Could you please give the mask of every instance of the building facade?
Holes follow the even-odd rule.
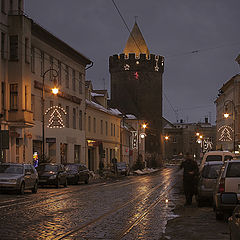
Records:
[[[121,119],[120,112],[113,109],[108,108],[107,103],[107,99],[108,95],[106,90],[94,90],[90,81],[87,81],[86,88],[86,114],[85,118],[86,124],[86,153],[87,165],[90,170],[95,171],[99,170],[101,163],[104,168],[111,168],[112,159],[116,158],[118,162],[123,160],[120,158],[121,144],[121,133],[120,129],[121,123]]]
[[[240,74],[236,74],[219,89],[219,93],[217,98],[215,102],[216,106],[216,115],[217,137],[217,149],[227,150],[232,151],[239,151],[240,147],[240,136],[239,132],[240,128],[239,123],[240,125],[239,115],[240,107],[239,109],[240,103]],[[229,117],[227,118],[224,117],[224,113],[229,113]]]
[[[197,159],[201,158],[204,152],[216,149],[216,126],[209,123],[206,117],[205,122],[193,123],[185,123],[182,121],[173,124],[169,122],[165,119],[163,119],[164,125],[163,131],[164,133],[164,159],[166,160],[174,158],[178,158],[185,155],[187,152],[193,156]]]
[[[111,77],[111,106],[118,108],[123,114],[134,114],[139,119],[145,119],[148,123],[148,133],[146,139],[146,151],[157,156],[159,165],[160,165],[162,154],[162,77],[164,66],[164,60],[162,56],[150,54],[148,48],[137,24],[135,23],[124,50],[122,54],[118,55],[114,55],[109,58],[109,69]]]
[[[2,92],[1,103],[3,114],[1,121],[1,130],[9,130],[9,150],[5,150],[4,161],[11,162],[33,162],[33,156],[41,158],[43,149],[43,139],[44,145],[45,160],[53,162],[65,163],[70,162],[80,162],[85,163],[85,126],[84,122],[85,108],[85,67],[92,62],[87,58],[53,35],[37,24],[31,19],[24,15],[22,1],[1,1],[7,4],[3,7],[9,8],[5,15],[1,17],[1,21],[8,26],[2,33],[1,48],[4,49],[1,61],[1,94]],[[52,95],[51,90],[56,84],[60,91],[57,95]]]

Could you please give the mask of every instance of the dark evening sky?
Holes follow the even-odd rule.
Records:
[[[185,122],[194,122],[203,121],[205,117],[209,117],[212,123],[215,123],[215,107],[214,103],[220,87],[233,76],[239,73],[240,67],[234,60],[240,52],[240,25],[239,21],[240,0],[114,0],[129,28],[132,29],[135,20],[134,16],[138,16],[137,22],[151,53],[165,56],[165,71],[163,77],[163,115],[172,122],[182,118]],[[122,53],[128,38],[129,33],[111,0],[25,0],[25,11],[27,15],[50,32],[61,39],[94,62],[94,66],[87,71],[86,80],[92,80],[95,89],[110,88],[110,75],[108,69],[108,59],[110,55]]]

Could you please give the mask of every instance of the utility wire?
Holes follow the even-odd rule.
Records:
[[[163,91],[164,96],[169,104],[175,115],[176,119],[177,122],[178,120],[178,110],[175,109],[168,98],[164,92]]]
[[[217,49],[221,48],[234,46],[239,45],[240,45],[240,42],[234,42],[236,43],[228,44],[223,44],[218,46],[206,48],[200,49],[195,50],[183,53],[176,54],[172,55],[166,55],[165,58],[169,58],[181,56],[187,55],[200,53],[202,52],[206,52]]]
[[[118,7],[114,1],[115,0],[112,0],[113,3],[116,9],[124,24],[130,34],[130,36],[131,36],[133,40],[140,52],[141,54],[142,52],[134,37],[131,32],[130,29],[127,24]]]

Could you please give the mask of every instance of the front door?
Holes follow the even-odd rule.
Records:
[[[93,148],[88,148],[88,167],[90,171],[94,171],[94,153]]]

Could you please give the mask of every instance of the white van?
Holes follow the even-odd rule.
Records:
[[[225,162],[224,161],[232,159],[234,156],[235,158],[235,154],[228,151],[208,151],[210,152],[206,152],[203,157],[200,167],[200,171],[201,170],[206,162],[215,161],[221,161]]]

